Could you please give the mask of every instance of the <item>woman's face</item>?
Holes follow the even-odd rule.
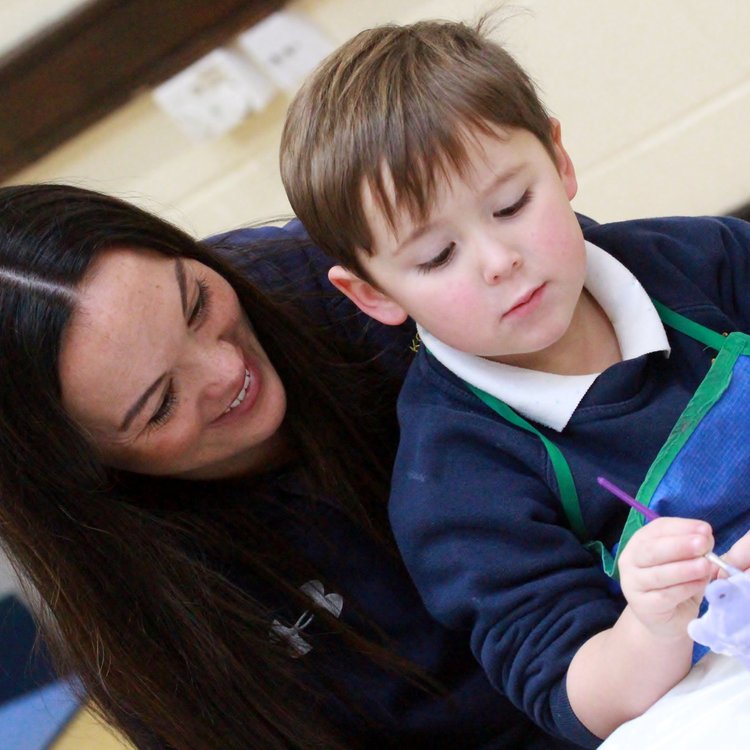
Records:
[[[64,407],[91,437],[106,464],[138,473],[198,479],[212,479],[259,472],[279,459],[284,444],[279,430],[286,411],[285,389],[254,333],[234,291],[224,278],[196,260],[170,257],[144,250],[110,249],[98,256],[80,288],[80,301],[64,337],[59,365]]]

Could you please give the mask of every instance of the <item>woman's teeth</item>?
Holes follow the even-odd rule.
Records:
[[[227,408],[224,413],[227,413],[235,408],[241,404],[246,396],[247,390],[251,380],[250,372],[245,368],[245,376],[243,385],[240,391],[236,397],[233,401]]]

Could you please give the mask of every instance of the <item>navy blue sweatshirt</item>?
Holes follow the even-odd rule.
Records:
[[[470,651],[466,633],[452,631],[429,615],[395,551],[391,554],[351,522],[333,499],[310,494],[294,469],[267,478],[274,495],[274,507],[289,510],[275,515],[276,528],[328,579],[333,580],[345,603],[340,618],[358,628],[378,628],[398,653],[416,664],[442,688],[431,692],[398,675],[388,674],[345,645],[336,650],[337,670],[344,689],[357,697],[362,712],[376,723],[375,729],[334,699],[325,709],[358,745],[378,749],[385,747],[478,750],[501,749],[554,750],[573,747],[544,733],[492,687]],[[404,374],[413,357],[411,345],[415,330],[410,322],[398,328],[385,327],[369,319],[329,284],[326,273],[332,262],[309,243],[290,249],[269,247],[269,241],[291,236],[307,240],[299,223],[294,222],[283,229],[263,228],[236,231],[210,241],[222,244],[231,261],[259,285],[278,295],[288,292],[314,321],[330,327],[331,336],[346,339],[378,358],[391,373]],[[316,660],[324,638],[331,638],[312,626],[301,633],[313,650],[299,660]],[[281,618],[289,625],[301,612],[290,611]]]
[[[600,742],[574,717],[564,685],[567,669],[578,648],[593,635],[613,625],[626,603],[613,593],[596,559],[582,547],[565,522],[552,466],[539,438],[506,422],[477,399],[460,380],[425,351],[420,351],[407,376],[398,405],[401,436],[389,509],[392,528],[402,556],[429,611],[448,628],[463,634],[494,688],[550,732],[591,748]],[[598,474],[635,493],[683,408],[707,371],[714,352],[667,327],[672,352],[669,359],[659,352],[616,364],[599,375],[561,434],[537,424],[539,430],[558,445],[572,468],[588,533],[611,547],[618,539],[628,510],[595,482]],[[673,218],[586,226],[585,237],[628,266],[651,296],[679,313],[717,331],[750,330],[750,224],[738,220]]]

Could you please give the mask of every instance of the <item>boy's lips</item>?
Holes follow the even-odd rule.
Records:
[[[530,290],[529,290],[516,300],[514,304],[500,317],[505,318],[511,315],[522,314],[536,307],[541,297],[546,284],[544,283]]]

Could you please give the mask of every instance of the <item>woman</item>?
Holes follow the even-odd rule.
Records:
[[[408,358],[411,330],[369,329],[343,298],[328,297],[323,281],[328,265],[294,224],[286,229],[243,230],[202,244],[128,203],[66,185],[0,187],[0,527],[6,549],[40,596],[43,628],[63,668],[76,673],[86,694],[140,747],[215,748],[456,747],[556,747],[555,741],[533,729],[488,686],[464,645],[428,617],[394,553],[387,531],[384,502],[394,443],[394,395]]]

